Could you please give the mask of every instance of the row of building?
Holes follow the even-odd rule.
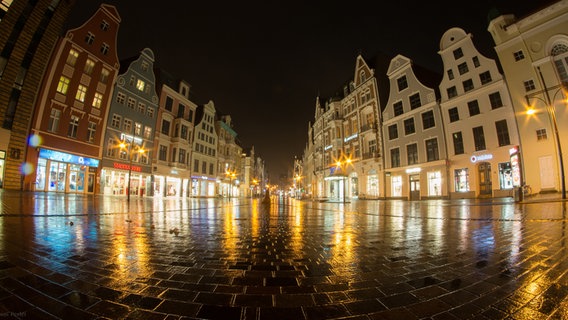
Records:
[[[494,41],[499,63],[480,54],[474,45],[472,35],[459,28],[451,28],[442,35],[438,53],[443,63],[443,73],[433,72],[413,63],[410,58],[402,55],[390,57],[381,54],[367,58],[360,55],[356,58],[353,78],[334,96],[316,99],[314,122],[309,124],[307,144],[302,157],[296,160],[294,172],[296,192],[305,197],[344,200],[354,198],[375,199],[379,198],[426,199],[430,198],[523,197],[521,190],[530,190],[534,193],[559,192],[566,198],[566,181],[564,165],[567,161],[568,141],[568,1],[561,0],[519,19],[510,14],[491,16],[488,29]]]
[[[174,196],[178,197],[249,196],[261,194],[266,182],[264,162],[252,147],[244,148],[239,142],[230,116],[219,112],[212,101],[202,104],[195,103],[190,95],[190,83],[154,66],[156,58],[150,48],[143,49],[137,57],[119,61],[117,50],[118,31],[121,20],[115,6],[104,4],[82,25],[60,36],[65,21],[75,1],[38,0],[34,1],[16,0],[2,3],[0,22],[0,115],[2,122],[0,133],[0,180],[4,188],[52,192],[138,196]]]

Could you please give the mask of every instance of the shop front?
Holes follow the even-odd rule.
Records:
[[[40,148],[39,152],[34,186],[34,190],[39,191],[43,191],[69,193],[87,193],[91,194],[95,192],[95,184],[99,160],[78,155],[47,149]]]
[[[110,160],[103,160],[103,168],[101,171],[101,190],[104,195],[115,195],[119,196],[126,195],[142,197],[145,196],[151,196],[152,194],[149,188],[152,185],[150,168],[146,166],[131,165]]]

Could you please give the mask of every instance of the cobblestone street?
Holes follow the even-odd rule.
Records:
[[[257,199],[131,199],[129,205],[125,198],[8,191],[0,189],[0,316],[7,319],[261,319],[477,319],[568,319],[568,231],[565,202],[555,199],[518,203],[509,198],[486,200],[444,200],[410,201],[355,200],[348,203],[334,203],[273,197],[271,205],[264,205]]]

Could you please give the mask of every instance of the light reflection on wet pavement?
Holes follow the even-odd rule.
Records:
[[[566,202],[556,201],[520,204],[508,199],[489,200],[363,201],[340,203],[305,201],[274,197],[269,207],[254,199],[134,199],[128,204],[125,198],[14,192],[0,189],[0,316],[25,319],[179,319],[423,319],[568,319],[568,256]]]

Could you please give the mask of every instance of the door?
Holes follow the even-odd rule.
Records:
[[[409,175],[410,195],[410,200],[420,200],[420,180],[419,175],[411,175],[410,177]]]
[[[544,157],[540,157],[539,160],[540,184],[540,189],[551,189],[555,188],[555,184],[554,165],[553,161],[552,156],[546,156]]]
[[[484,162],[479,164],[478,168],[479,188],[480,196],[491,196],[492,194],[491,168],[491,164],[487,162]]]

